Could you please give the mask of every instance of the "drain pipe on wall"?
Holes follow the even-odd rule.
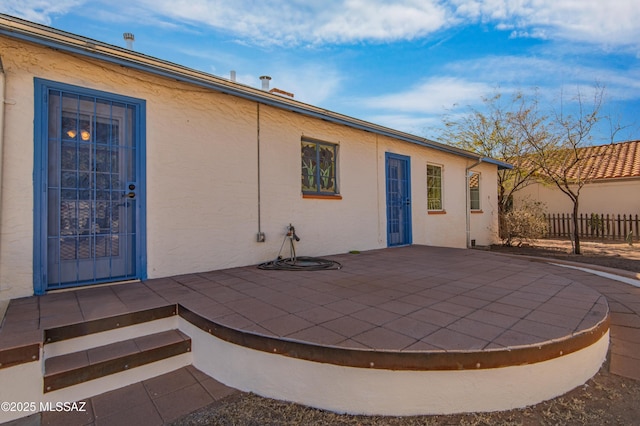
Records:
[[[256,125],[257,159],[257,214],[258,230],[256,238],[256,242],[265,242],[265,235],[261,228],[261,172],[260,149],[260,103],[257,103],[257,121]]]
[[[0,57],[0,257],[1,259],[2,241],[2,228],[1,224],[2,210],[2,198],[3,194],[2,187],[3,183],[2,179],[3,173],[3,166],[4,156],[3,151],[4,147],[5,109],[6,78],[1,56]],[[2,321],[8,305],[8,301],[5,303],[0,300],[0,324]],[[0,295],[3,290],[2,280],[0,275]],[[5,297],[0,297],[1,300]]]
[[[6,78],[1,56],[0,59],[0,219],[2,215],[2,183],[4,154],[3,153],[4,146],[5,110],[5,100],[6,82]],[[1,240],[2,230],[0,226],[0,238]],[[2,246],[0,245],[0,251]]]
[[[466,244],[467,248],[471,248],[471,224],[470,201],[470,170],[478,165],[483,162],[484,158],[480,156],[477,161],[473,164],[465,168],[466,200],[465,204],[466,208]]]

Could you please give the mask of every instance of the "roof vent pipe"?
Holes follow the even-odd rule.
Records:
[[[262,90],[268,91],[269,89],[269,82],[271,79],[271,77],[269,76],[261,76],[260,79],[262,82]]]
[[[133,33],[125,33],[124,32],[123,37],[126,43],[126,48],[130,50],[133,50],[133,41],[135,40],[134,35]]]
[[[231,70],[230,73],[230,81],[235,82],[236,82],[236,72],[235,70]]]

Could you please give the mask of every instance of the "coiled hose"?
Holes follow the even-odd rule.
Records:
[[[259,269],[268,270],[303,271],[334,270],[341,269],[342,265],[338,262],[332,260],[314,257],[297,257],[295,253],[294,240],[299,242],[300,238],[295,234],[295,228],[290,224],[287,229],[287,233],[285,236],[276,260],[263,263],[257,266]],[[288,238],[290,242],[291,257],[285,258],[281,257],[282,250]]]

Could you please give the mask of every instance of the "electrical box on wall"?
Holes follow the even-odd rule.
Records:
[[[257,235],[257,242],[265,242],[265,233],[263,232],[258,232]]]

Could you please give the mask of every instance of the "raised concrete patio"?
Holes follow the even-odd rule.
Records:
[[[291,358],[341,366],[391,370],[436,371],[498,368],[540,363],[580,351],[599,340],[608,330],[608,308],[606,298],[581,282],[587,278],[607,282],[611,280],[538,262],[496,255],[484,251],[413,246],[329,257],[344,264],[341,270],[307,272],[267,271],[245,267],[56,293],[12,301],[0,333],[0,350],[28,344],[42,344],[43,330],[175,304],[193,325],[225,341],[266,353],[275,353]]]
[[[413,246],[329,257],[344,264],[341,270],[305,272],[267,271],[245,267],[56,293],[12,301],[1,334],[3,348],[14,342],[40,339],[40,330],[177,303],[194,312],[227,327],[273,337],[347,348],[405,351],[480,350],[528,345],[565,337],[594,326],[604,318],[607,312],[606,298],[572,277],[585,274],[578,271],[568,272],[552,265],[478,251]]]

